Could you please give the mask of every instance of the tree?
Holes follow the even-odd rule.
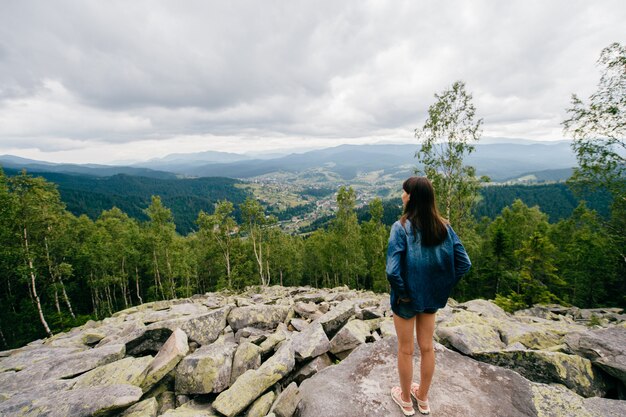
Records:
[[[573,136],[572,147],[576,155],[578,163],[570,182],[577,189],[604,187],[613,194],[612,221],[609,226],[616,247],[622,259],[622,273],[626,273],[626,188],[626,47],[618,43],[613,43],[602,50],[598,63],[601,67],[601,77],[597,89],[585,103],[574,94],[572,98],[572,107],[567,109],[568,117],[563,123],[565,133]]]
[[[386,256],[386,248],[389,232],[387,228],[382,222],[383,212],[383,205],[381,199],[377,198],[370,202],[369,209],[371,215],[371,219],[361,225],[362,239],[362,245],[366,263],[367,275],[365,284],[365,288],[380,292],[389,292],[389,284],[386,278],[385,270]]]
[[[267,229],[276,224],[277,220],[274,216],[266,216],[263,208],[257,200],[249,197],[241,206],[241,210],[244,221],[243,226],[252,244],[254,254],[261,283],[261,285],[265,286],[269,285],[271,278],[269,271],[269,262],[267,258],[267,252],[270,248],[267,244],[268,236]]]
[[[439,209],[455,227],[460,235],[471,219],[471,209],[475,203],[480,183],[473,167],[463,165],[464,157],[472,153],[475,149],[474,143],[480,139],[482,119],[475,120],[476,110],[472,102],[472,96],[466,91],[464,82],[458,81],[453,84],[451,89],[445,91],[441,94],[435,94],[436,102],[428,108],[428,118],[421,129],[415,129],[415,136],[421,145],[415,156],[423,166],[423,174],[432,181],[438,196]],[[422,173],[418,168],[415,173]]]
[[[232,288],[232,278],[231,257],[238,228],[237,222],[232,215],[235,206],[230,202],[225,200],[217,203],[215,206],[214,214],[210,215],[201,210],[197,222],[200,228],[201,232],[215,240],[217,243],[222,253],[226,269],[228,288]]]
[[[148,243],[151,250],[154,277],[155,281],[155,296],[160,290],[162,299],[170,298],[176,298],[176,284],[174,280],[170,256],[171,247],[175,234],[175,225],[172,214],[170,209],[164,207],[159,196],[152,196],[152,200],[151,204],[144,212],[151,218],[147,224],[147,233]],[[161,278],[165,271],[167,280],[164,284]]]

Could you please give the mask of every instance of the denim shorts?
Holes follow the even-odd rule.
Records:
[[[435,308],[420,310],[415,310],[410,307],[410,303],[404,302],[400,302],[392,308],[393,313],[397,315],[402,318],[407,319],[413,318],[416,314],[421,313],[425,313],[432,314],[437,312],[439,309]]]

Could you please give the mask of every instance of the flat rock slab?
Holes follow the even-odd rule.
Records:
[[[565,388],[567,399],[551,385],[532,383],[513,371],[473,360],[436,344],[436,368],[429,396],[433,416],[464,417],[470,416],[493,417],[580,416],[602,415],[593,413],[601,407],[614,407],[626,413],[626,402],[598,398],[592,403]],[[373,343],[361,345],[347,358],[339,364],[324,369],[300,385],[302,399],[295,415],[302,417],[332,416],[338,417],[359,415],[361,417],[400,416],[401,412],[390,396],[390,388],[399,384],[396,367],[397,349],[397,337],[389,337]],[[555,401],[562,399],[572,405],[564,414],[559,407],[548,412],[545,406],[545,397]],[[414,373],[419,376],[418,361],[419,354],[416,350]],[[539,414],[536,403],[543,407]]]
[[[265,329],[274,329],[279,323],[284,322],[290,309],[289,306],[275,305],[251,305],[253,306],[237,307],[232,309],[228,315],[228,323],[234,332],[242,328],[249,327],[253,327]]]
[[[595,330],[568,334],[565,339],[566,343],[571,350],[575,353],[590,360],[594,363],[603,368],[606,372],[619,379],[626,384],[626,327],[614,327],[614,328]]]
[[[114,385],[71,390],[58,391],[45,396],[25,398],[27,396],[16,396],[0,404],[0,416],[37,417],[41,416],[52,417],[89,417],[95,415],[105,415],[116,410],[122,409],[137,402],[142,395],[141,389],[131,385]]]

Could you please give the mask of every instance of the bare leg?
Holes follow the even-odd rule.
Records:
[[[433,347],[433,337],[435,326],[435,319],[436,313],[431,314],[427,313],[418,313],[416,317],[415,324],[417,342],[420,350],[420,381],[418,393],[418,398],[423,401],[428,400],[428,394],[435,368],[435,355]]]
[[[400,386],[402,390],[402,400],[407,402],[411,401],[410,392],[410,388],[413,376],[413,362],[414,344],[413,333],[415,318],[405,319],[394,314],[393,316],[396,332],[398,339],[398,370],[400,382]]]

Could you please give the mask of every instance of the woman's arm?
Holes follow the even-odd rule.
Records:
[[[406,253],[406,232],[399,222],[395,222],[392,226],[389,239],[387,251],[386,274],[389,282],[392,288],[399,298],[404,299],[409,299],[401,274],[401,265],[402,255]]]
[[[470,270],[472,264],[468,255],[464,247],[459,238],[450,226],[453,239],[454,261],[455,276],[457,281]]]

